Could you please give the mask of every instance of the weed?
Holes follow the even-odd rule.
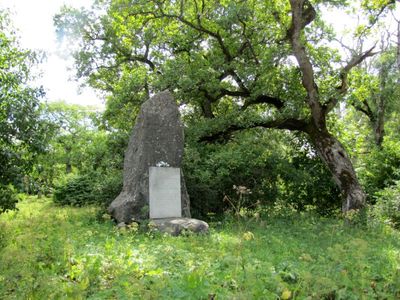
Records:
[[[210,234],[203,236],[190,235],[177,237],[153,233],[148,234],[136,225],[120,231],[107,216],[99,217],[99,207],[73,208],[54,205],[50,200],[27,197],[18,204],[19,211],[0,215],[0,299],[7,299],[248,299],[397,299],[400,295],[400,243],[398,231],[386,226],[374,227],[347,226],[343,220],[291,213],[290,216],[272,215],[258,219],[254,217],[242,217],[241,230],[233,223],[220,223],[217,228],[211,227]]]

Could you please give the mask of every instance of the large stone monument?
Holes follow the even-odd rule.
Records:
[[[120,194],[109,206],[108,211],[117,222],[128,224],[134,221],[148,220],[150,211],[159,217],[190,217],[189,197],[186,188],[184,177],[180,168],[181,166],[184,148],[184,133],[177,104],[170,92],[164,91],[152,97],[143,104],[138,115],[125,155],[124,165],[123,188]],[[164,174],[159,176],[159,186],[162,178],[170,178],[166,181],[161,181],[161,187],[166,187],[173,182],[174,186],[178,186],[176,180],[178,171],[179,182],[180,212],[176,212],[176,205],[171,210],[163,211],[163,207],[158,207],[163,190],[156,187],[152,189],[157,194],[154,199],[156,205],[150,209],[149,184],[149,168],[166,165],[166,169],[174,169],[175,177],[171,178]],[[172,192],[165,199],[173,197],[176,193],[176,189],[171,188]],[[154,178],[157,179],[157,173]]]

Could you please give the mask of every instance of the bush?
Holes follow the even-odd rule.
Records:
[[[284,203],[300,211],[304,211],[310,206],[314,207],[317,213],[321,215],[334,215],[338,209],[340,209],[342,200],[340,196],[340,192],[333,180],[331,174],[325,165],[316,154],[312,154],[312,149],[299,149],[293,148],[288,156],[290,163],[286,162],[280,169],[279,186],[279,202]]]
[[[121,191],[123,186],[122,173],[121,171],[115,171],[115,172],[102,176],[98,177],[94,192],[96,193],[96,203],[104,207],[108,207],[112,201],[116,198]]]
[[[385,222],[390,224],[396,228],[400,228],[400,181],[397,181],[394,185],[386,188],[376,193],[377,201],[375,205],[373,210],[375,217]]]
[[[265,204],[270,204],[276,199],[277,191],[276,183],[278,174],[275,166],[282,161],[282,157],[275,154],[279,151],[272,151],[273,147],[258,140],[252,138],[250,134],[242,133],[239,137],[225,144],[190,144],[185,148],[184,170],[185,178],[189,195],[191,200],[191,212],[193,216],[201,218],[206,218],[208,213],[214,213],[221,216],[223,212],[231,206],[224,200],[225,196],[235,200],[237,196],[233,186],[244,186],[252,191],[243,204],[244,207],[252,207],[258,200]],[[261,138],[264,138],[261,132]]]
[[[389,115],[385,125],[385,138],[380,148],[369,144],[367,144],[358,152],[363,152],[363,154],[359,154],[355,161],[357,162],[356,167],[360,180],[368,195],[373,195],[386,188],[394,185],[396,181],[400,180],[400,134],[398,118],[398,114]],[[375,198],[371,197],[370,202],[374,204]]]
[[[16,207],[16,203],[18,202],[18,198],[13,186],[11,185],[6,185],[0,184],[0,213],[6,212],[6,211],[15,209]]]
[[[243,208],[253,208],[256,202],[263,206],[273,206],[275,202],[283,203],[301,211],[309,205],[315,206],[319,214],[328,215],[334,213],[341,205],[339,191],[332,180],[332,176],[303,136],[274,131],[252,130],[252,131],[237,133],[233,139],[224,144],[211,144],[189,143],[185,149],[184,171],[187,187],[191,200],[191,212],[195,217],[206,218],[209,212],[220,216],[224,210],[230,208],[227,202],[222,200],[227,196],[231,199],[237,198],[237,192],[232,186],[244,186],[252,191],[243,204]]]
[[[95,202],[95,198],[93,196],[93,186],[95,183],[92,178],[87,175],[75,175],[67,179],[65,183],[56,187],[54,192],[53,197],[54,202],[63,205],[82,206],[86,204],[92,204]]]
[[[63,205],[81,206],[93,204],[104,206],[108,206],[111,202],[118,194],[122,188],[122,177],[120,172],[118,172],[107,174],[94,173],[79,175],[75,175],[69,178],[63,183],[56,186],[53,196],[54,202]]]
[[[374,147],[365,159],[364,166],[360,170],[360,179],[366,190],[367,194],[372,195],[387,187],[392,186],[396,180],[400,180],[400,142],[389,141],[385,140],[382,148]]]

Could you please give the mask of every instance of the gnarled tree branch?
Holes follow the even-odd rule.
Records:
[[[280,109],[284,106],[284,101],[283,101],[280,99],[279,98],[266,95],[260,95],[254,99],[247,99],[242,107],[242,110],[244,110],[250,106],[252,105],[259,104],[270,104],[272,105],[279,110]]]
[[[277,120],[264,120],[258,121],[248,124],[232,124],[216,132],[210,133],[199,138],[199,142],[205,142],[210,143],[219,141],[222,142],[227,142],[231,138],[233,133],[237,131],[248,129],[257,128],[257,127],[266,128],[285,129],[293,131],[300,131],[307,132],[308,128],[308,124],[306,121],[292,118]]]
[[[375,123],[376,119],[376,117],[374,113],[372,111],[370,107],[370,106],[366,100],[365,100],[362,102],[363,106],[359,105],[353,105],[355,109],[361,112],[367,116],[372,123]]]
[[[345,94],[348,90],[348,74],[352,68],[358,65],[362,62],[367,58],[378,53],[373,51],[376,45],[372,47],[364,52],[357,55],[353,56],[347,64],[341,69],[340,74],[341,84],[336,89],[338,93],[337,97],[333,97],[324,105],[323,109],[325,114],[329,113],[337,104],[341,96]]]

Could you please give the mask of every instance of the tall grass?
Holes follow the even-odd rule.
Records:
[[[5,213],[0,216],[0,299],[328,299],[395,299],[400,297],[400,240],[398,232],[384,226],[362,227],[350,226],[340,220],[301,215],[294,213],[289,216],[266,216],[258,220],[242,221],[229,218],[221,223],[211,223],[211,233],[205,236],[190,235],[175,237],[143,231],[137,228],[118,230],[111,221],[101,218],[96,207],[76,208],[56,206],[47,199],[28,198],[19,204],[19,211]]]

